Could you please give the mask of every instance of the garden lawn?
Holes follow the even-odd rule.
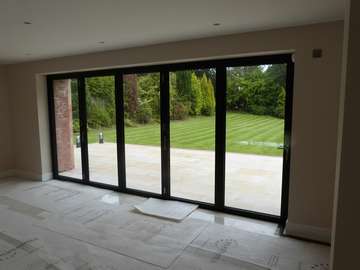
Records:
[[[281,156],[283,151],[279,146],[283,144],[284,124],[283,119],[279,119],[271,116],[261,116],[249,114],[227,112],[227,119],[226,146],[226,152],[247,153],[252,154]],[[171,121],[170,125],[171,143],[171,147],[188,149],[211,150],[215,150],[215,116],[210,117],[200,116],[183,120]],[[135,127],[125,127],[125,143],[130,144],[153,145],[160,146],[160,126],[157,122],[152,124],[142,125]],[[105,129],[103,131],[106,142],[116,142],[116,137],[115,129]],[[88,136],[89,143],[98,143],[98,130],[90,130]]]

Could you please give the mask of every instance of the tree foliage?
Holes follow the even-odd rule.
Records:
[[[234,111],[241,111],[254,114],[263,115],[269,115],[283,118],[284,114],[286,79],[286,65],[272,65],[270,66],[260,66],[240,67],[228,68],[227,73],[227,109]]]
[[[212,115],[215,110],[214,88],[212,82],[207,78],[206,73],[199,73],[192,71],[179,71],[170,73],[170,117],[174,120],[180,120],[185,119],[190,116],[207,115]],[[202,74],[200,78],[197,74]]]
[[[283,118],[285,113],[286,65],[278,65],[233,67],[227,68],[227,110],[238,111],[261,115],[269,115]],[[170,104],[170,118],[174,120],[180,120],[191,116],[195,117],[200,115],[209,116],[214,115],[216,106],[214,89],[216,77],[216,69],[206,69],[202,70],[170,72],[169,98]],[[147,74],[137,74],[124,75],[124,102],[125,124],[130,125],[145,124],[153,121],[160,122],[160,73],[149,73]],[[97,129],[115,126],[115,85],[113,76],[106,76],[86,78],[86,95],[88,127]],[[76,80],[72,80],[72,99],[74,131],[79,129],[79,110],[77,85]]]
[[[115,115],[115,96],[114,77],[110,76],[106,76],[104,77],[94,77],[86,79],[86,94],[87,114],[88,126],[92,128],[97,128],[110,127],[114,125],[116,116]]]
[[[190,111],[191,115],[200,115],[203,104],[203,97],[202,93],[200,80],[198,78],[195,74],[196,73],[192,73],[191,76],[191,90],[192,88],[191,95],[191,109]]]
[[[187,70],[185,71],[180,71],[176,72],[176,83],[177,95],[178,99],[184,102],[189,102],[191,101],[192,91],[192,72]]]
[[[205,74],[203,74],[203,75],[200,82],[203,102],[201,111],[202,115],[210,116],[214,114],[215,110],[215,106],[214,89],[212,84]]]
[[[137,80],[137,75],[133,74],[128,74],[130,75],[124,75],[124,80],[123,78],[124,84],[124,107],[125,117],[133,119],[136,118],[136,114],[139,106]]]

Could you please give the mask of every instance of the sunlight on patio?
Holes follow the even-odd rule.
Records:
[[[237,208],[277,215],[280,215],[282,170],[282,157],[276,157],[246,154],[226,153],[226,160],[227,168],[226,172],[225,205]],[[214,185],[213,172],[208,168],[214,168],[214,151],[191,150],[171,148],[172,173],[171,186],[173,191],[171,195],[175,197],[189,198],[205,202],[214,202]],[[126,166],[128,188],[134,188],[157,193],[161,192],[160,147],[126,144],[127,162]],[[97,182],[118,186],[117,169],[115,164],[116,156],[116,144],[112,143],[103,144],[89,144],[90,169],[90,181]],[[66,176],[79,177],[81,173],[81,166],[80,149],[75,147],[75,169],[61,174]]]

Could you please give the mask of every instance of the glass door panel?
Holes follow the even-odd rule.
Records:
[[[161,156],[160,115],[160,73],[142,73],[138,74],[128,74],[123,76],[124,121],[125,129],[125,153],[126,175],[126,187],[132,189],[160,194],[161,192]]]
[[[115,102],[115,83],[114,76],[102,76],[98,77],[89,77],[85,79],[85,86],[87,125],[88,149],[89,171],[89,177],[90,181],[116,186],[118,185],[117,152],[116,115]]]
[[[215,69],[202,69],[200,70],[190,70],[170,72],[170,150],[171,196],[181,198],[214,204],[215,188],[215,80],[216,73]]]
[[[228,67],[227,71],[226,152],[225,193],[225,206],[235,208],[280,216],[282,184],[284,131],[285,103],[286,75],[286,64]]]
[[[79,179],[83,179],[82,172],[81,144],[80,137],[79,102],[78,81],[74,79],[53,80],[54,115],[55,121],[57,157],[58,175]]]

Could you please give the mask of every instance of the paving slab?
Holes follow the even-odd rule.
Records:
[[[276,215],[280,215],[282,183],[282,174],[283,158],[279,157],[232,153],[226,153],[225,205],[232,207]],[[170,152],[171,168],[171,196],[210,203],[214,203],[215,185],[215,151],[210,151],[171,148]],[[155,193],[161,193],[161,152],[160,147],[150,146],[125,144],[126,160],[126,173],[127,187]],[[106,143],[104,144],[89,144],[90,178],[93,181],[117,186],[118,182],[116,161],[117,155],[115,143]],[[76,165],[74,170],[63,172],[62,175],[74,177],[81,177],[81,156],[79,148],[74,148]]]

